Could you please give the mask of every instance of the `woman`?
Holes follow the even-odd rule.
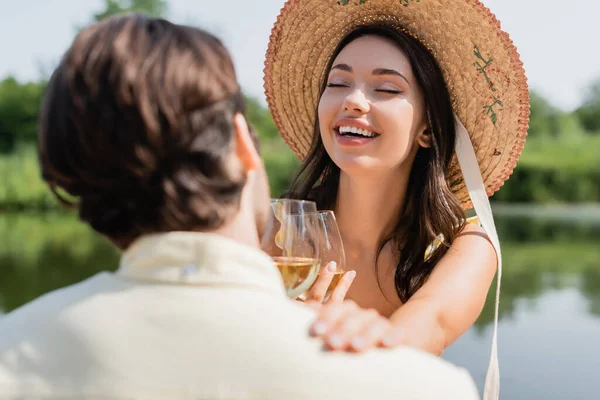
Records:
[[[455,138],[454,121],[450,99],[440,69],[427,51],[405,33],[383,26],[375,25],[354,30],[341,41],[328,74],[318,107],[319,128],[312,147],[290,189],[293,197],[314,199],[320,209],[334,209],[346,249],[348,273],[335,297],[339,296],[349,287],[346,297],[362,307],[374,310],[402,328],[402,342],[438,354],[474,322],[481,310],[496,269],[496,257],[491,244],[485,238],[465,235],[473,232],[485,236],[483,229],[475,225],[465,226],[463,210],[446,183],[445,176],[453,155]],[[321,321],[321,330],[331,348],[360,350],[375,343],[378,333],[370,329],[369,315],[361,315],[357,321],[338,314],[337,318]],[[326,272],[307,298],[321,301],[331,275]],[[449,239],[428,258],[424,257],[427,248],[439,233]],[[359,277],[351,287],[352,270]],[[456,254],[446,256],[450,247]],[[471,282],[466,288],[459,282]]]
[[[375,345],[389,346],[411,345],[438,355],[473,324],[481,311],[497,267],[501,267],[499,247],[487,196],[497,190],[513,170],[525,140],[529,110],[527,85],[518,54],[489,11],[476,0],[463,0],[449,4],[441,0],[402,1],[380,0],[343,1],[299,0],[287,2],[274,28],[267,55],[265,81],[267,100],[281,135],[304,161],[290,188],[290,197],[314,199],[320,208],[335,210],[347,255],[346,283],[331,298],[339,300],[345,296],[354,302],[335,302],[324,305],[312,330],[333,349],[361,351]],[[486,392],[497,397],[496,333]],[[326,268],[308,299],[321,301],[331,278]],[[476,224],[467,224],[463,209],[472,204],[485,229]]]

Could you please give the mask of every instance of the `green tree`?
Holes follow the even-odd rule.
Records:
[[[531,110],[528,134],[532,137],[555,136],[559,135],[559,110],[537,92],[533,91],[530,94],[530,104]]]
[[[18,141],[34,141],[36,137],[39,109],[41,104],[46,82],[31,82],[22,84],[12,77],[9,77],[0,82],[0,121],[2,141],[5,146],[11,143],[13,144]]]
[[[136,12],[144,14],[150,17],[165,17],[168,13],[168,6],[167,1],[163,0],[105,0],[105,7],[103,11],[93,14],[94,21],[99,21],[107,17],[126,12]]]
[[[15,146],[16,139],[15,134],[11,131],[0,121],[0,155],[9,153],[13,151]]]
[[[573,113],[564,112],[553,105],[539,93],[532,91],[530,95],[530,104],[531,110],[528,133],[531,139],[545,138],[578,135],[584,132],[584,129],[579,118]]]
[[[600,78],[599,78],[589,86],[583,105],[578,108],[574,113],[582,124],[586,131],[597,134],[600,133]]]
[[[260,103],[256,99],[246,96],[247,110],[246,114],[250,125],[256,130],[260,139],[261,147],[261,155],[264,161],[268,175],[271,188],[272,196],[277,197],[287,190],[291,179],[300,162],[280,137],[276,126],[268,109]]]
[[[274,122],[268,109],[262,105],[255,99],[251,97],[245,96],[247,107],[247,111],[246,113],[249,121],[258,134],[261,140],[270,140],[278,137],[278,131]]]

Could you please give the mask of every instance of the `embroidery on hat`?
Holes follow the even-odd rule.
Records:
[[[493,84],[487,73],[486,69],[492,64],[493,58],[486,59],[481,53],[477,45],[474,45],[474,54],[480,61],[475,61],[474,66],[476,66],[478,71],[481,72],[492,91],[497,91]],[[485,63],[483,65],[479,62]]]
[[[420,0],[400,0],[400,5],[401,3],[404,7],[408,7],[410,2],[413,2],[420,3]]]
[[[349,4],[350,2],[350,0],[340,0],[336,3],[339,5],[345,6]],[[357,2],[351,3],[356,6],[357,5],[365,4],[366,0],[358,0],[358,4]]]
[[[462,182],[463,184],[463,179],[461,178],[457,179],[455,179],[455,180],[449,183],[449,188],[452,190],[459,186]]]
[[[493,108],[498,105],[501,107],[503,106],[503,102],[496,97],[493,97],[494,102],[490,105],[484,106],[485,114],[489,115],[490,119],[495,126],[497,121],[497,117],[496,110]]]
[[[484,77],[490,88],[492,92],[496,92],[497,90],[494,85],[493,81],[490,78],[486,70],[493,62],[493,57],[485,58],[476,44],[473,53],[479,60],[474,63],[474,65],[477,69]],[[488,116],[494,125],[495,127],[498,117],[496,111],[502,110],[502,108],[498,109],[493,108],[497,106],[503,107],[503,101],[496,96],[492,97],[493,102],[489,105],[483,106],[484,111],[484,115]]]
[[[399,0],[400,4],[404,6],[404,7],[408,7],[411,2],[421,3],[419,2],[422,0]],[[350,4],[350,0],[340,0],[336,3],[339,5],[345,6],[349,4]],[[356,5],[360,5],[366,3],[366,0],[358,0],[358,2],[353,2],[352,4],[356,6]]]

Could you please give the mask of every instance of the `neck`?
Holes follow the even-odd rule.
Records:
[[[382,239],[392,231],[400,216],[406,193],[410,171],[402,172],[396,170],[392,174],[363,177],[352,177],[341,171],[336,207],[335,211],[340,231],[347,246],[356,249],[373,251],[377,249]]]
[[[248,184],[242,194],[239,212],[232,218],[212,233],[226,237],[253,247],[260,248],[260,240],[256,226],[257,226],[252,204],[251,197],[248,191]]]

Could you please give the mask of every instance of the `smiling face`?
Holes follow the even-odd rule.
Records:
[[[367,35],[354,40],[344,47],[334,61],[327,79],[327,86],[320,99],[318,110],[321,137],[326,151],[337,166],[343,171],[350,174],[372,171],[387,171],[395,169],[412,162],[419,146],[428,147],[431,138],[427,131],[423,94],[415,78],[408,58],[398,45],[389,39],[373,35]]]

